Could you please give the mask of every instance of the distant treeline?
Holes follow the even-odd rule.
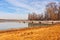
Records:
[[[33,13],[28,15],[28,19],[31,20],[60,20],[60,3],[52,2],[50,4],[49,2],[46,6],[44,13],[44,16],[41,12],[41,14]]]

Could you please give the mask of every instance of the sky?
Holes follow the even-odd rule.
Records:
[[[46,5],[50,2],[60,2],[60,0],[0,0],[0,19],[28,19],[28,14],[34,12],[38,14],[42,14],[44,12],[45,8]]]

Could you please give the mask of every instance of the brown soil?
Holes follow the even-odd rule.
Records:
[[[46,27],[34,27],[22,29],[15,30],[5,31],[0,31],[0,40],[60,40],[60,24],[55,24],[57,25],[53,25]]]

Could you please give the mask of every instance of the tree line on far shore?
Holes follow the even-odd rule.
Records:
[[[60,3],[57,4],[56,2],[50,2],[52,3],[48,3],[46,6],[44,13],[44,16],[41,12],[41,14],[34,13],[30,14],[28,14],[28,20],[60,20]]]

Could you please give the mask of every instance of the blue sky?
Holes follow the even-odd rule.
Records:
[[[8,19],[27,19],[28,15],[27,17],[28,13],[36,12],[34,13],[40,13],[40,14],[44,12],[45,6],[48,4],[46,3],[53,2],[60,2],[60,0],[0,0],[0,12],[1,16],[0,14],[0,19],[5,19],[3,18]]]

